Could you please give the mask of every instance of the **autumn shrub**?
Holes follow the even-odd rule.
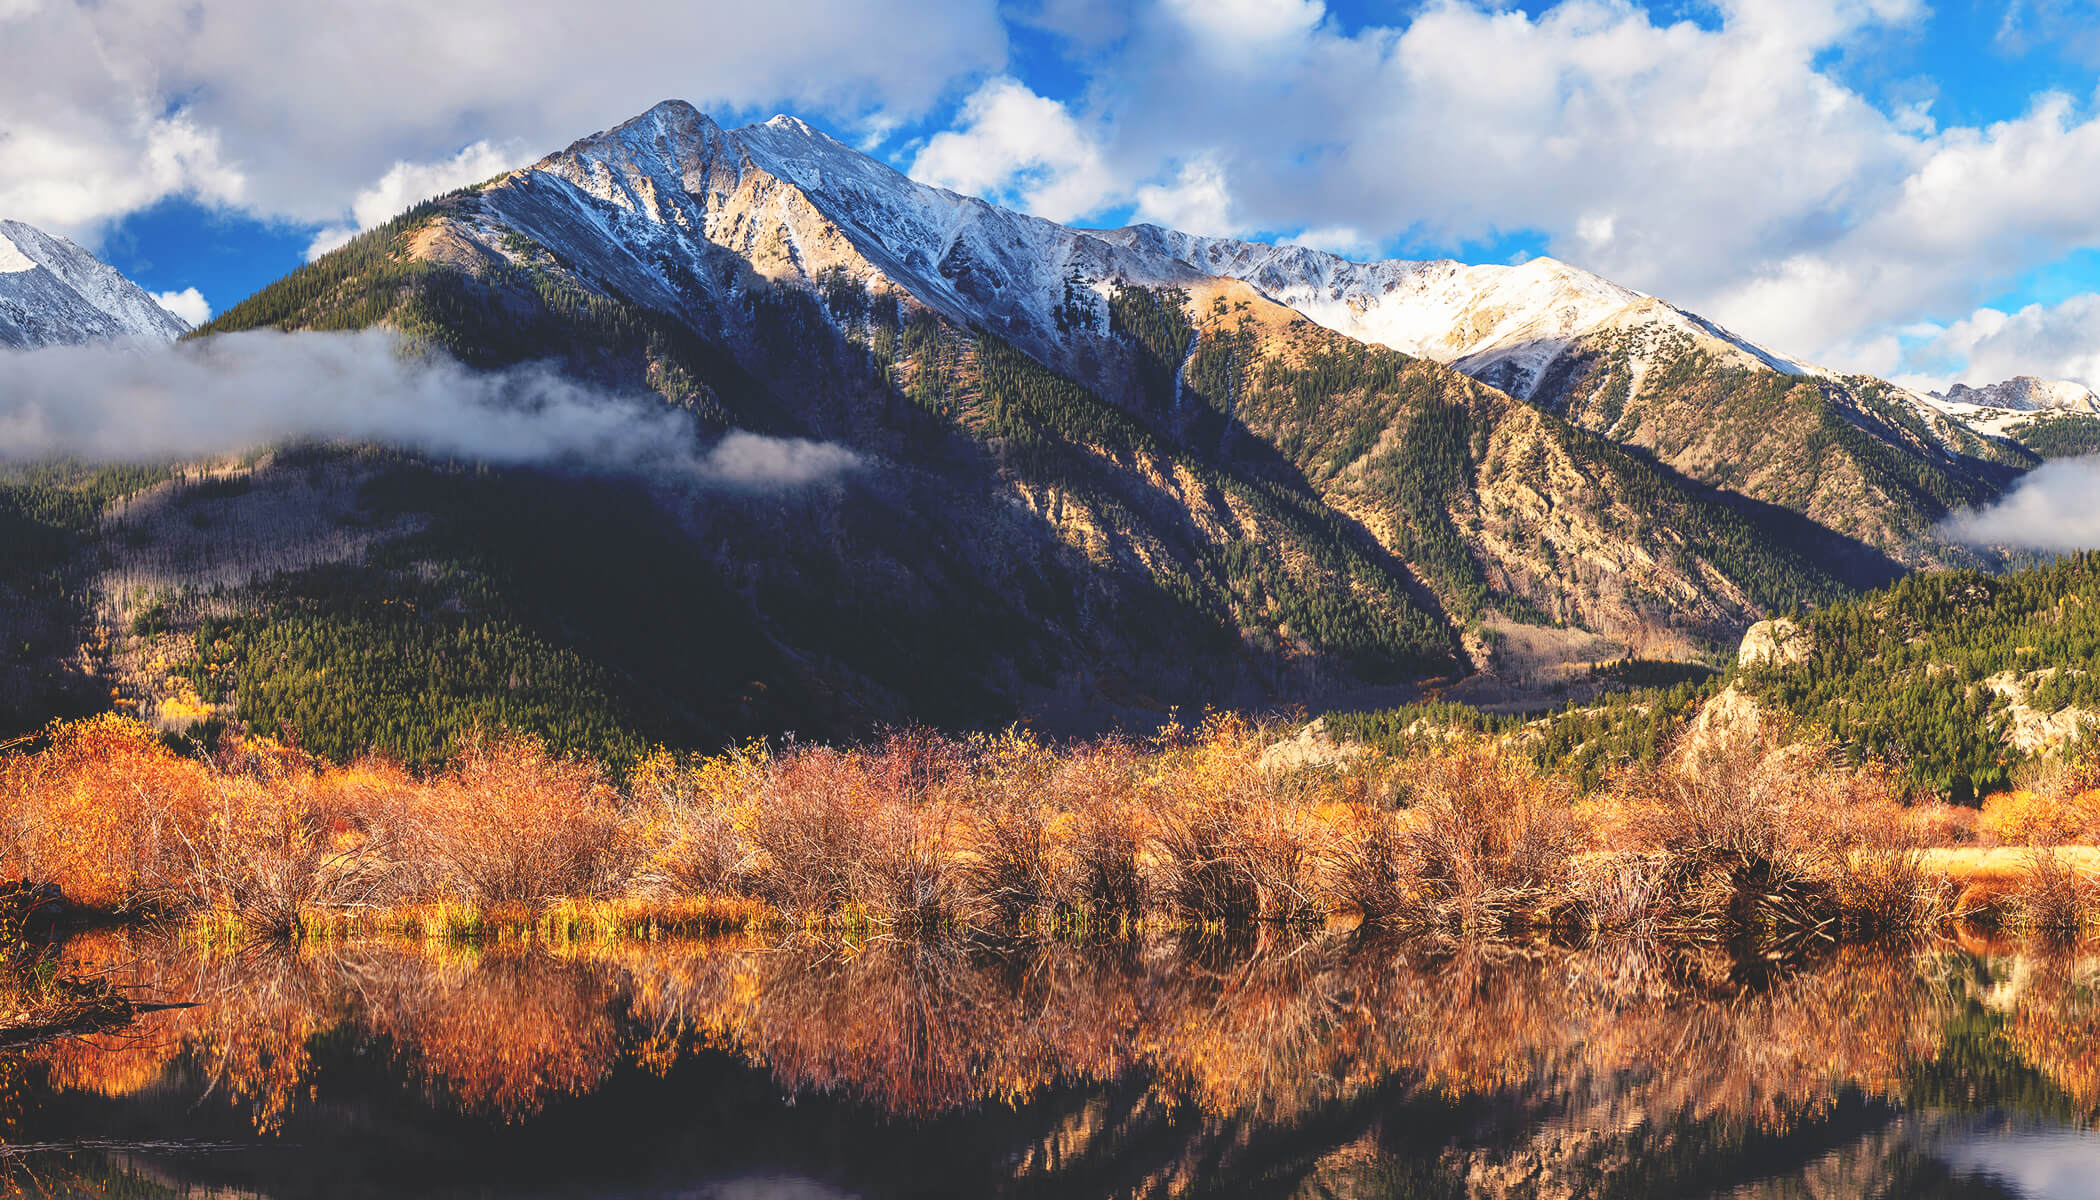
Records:
[[[1356,911],[1369,926],[1385,924],[1401,920],[1411,909],[1414,893],[1410,883],[1408,841],[1397,814],[1378,806],[1356,805],[1346,811],[1330,844],[1329,888],[1338,906]]]
[[[1945,876],[1929,870],[1924,852],[1930,843],[1927,825],[1919,821],[1886,791],[1887,776],[1871,775],[1856,784],[1846,809],[1829,815],[1832,836],[1842,841],[1844,850],[1838,864],[1837,899],[1841,919],[1854,932],[1898,931],[1923,927],[1953,914],[1957,890]]]
[[[1579,926],[1638,939],[1656,937],[1668,932],[1678,912],[1671,891],[1667,859],[1663,855],[1632,852],[1612,852],[1589,855],[1571,864],[1570,897],[1575,906],[1569,914]]]
[[[1033,737],[1015,730],[978,742],[966,802],[969,854],[964,870],[969,888],[990,913],[1009,923],[1023,922],[1055,906],[1059,897],[1060,854],[1051,827],[1058,817],[1051,785],[1060,770],[1059,758]]]
[[[1315,809],[1323,797],[1322,781],[1312,774],[1301,772],[1265,773],[1241,810],[1243,848],[1256,884],[1260,912],[1264,919],[1287,922],[1315,921],[1327,914],[1329,888],[1323,867],[1332,859],[1333,824]]]
[[[1921,845],[1929,847],[1951,847],[1968,845],[1977,842],[1981,836],[1980,811],[1974,807],[1915,797],[1906,813]]]
[[[1469,928],[1487,928],[1522,918],[1565,894],[1573,857],[1584,839],[1572,810],[1572,789],[1493,747],[1484,745],[1449,749],[1427,758],[1418,774],[1405,835],[1408,870],[1413,879],[1417,919]]]
[[[925,922],[953,920],[969,897],[957,852],[963,839],[954,795],[966,760],[962,747],[932,734],[915,731],[893,735],[879,746],[865,749],[797,748],[772,758],[756,779],[745,832],[755,854],[748,876],[753,893],[786,912],[805,918],[829,916],[856,905],[877,919]]]
[[[1149,900],[1143,858],[1153,822],[1153,808],[1138,786],[1139,756],[1134,745],[1115,739],[1079,749],[1061,758],[1047,783],[1047,803],[1056,810],[1054,832],[1060,849],[1051,878],[1052,898],[1060,911],[1091,917],[1132,917],[1141,911]]]
[[[210,807],[195,832],[181,835],[184,859],[141,895],[164,911],[210,912],[235,919],[252,932],[284,936],[297,932],[309,912],[385,905],[404,895],[404,854],[381,832],[367,828],[358,797],[340,777],[325,783],[316,763],[278,747],[274,753],[222,756],[210,765]]]
[[[641,867],[640,847],[624,835],[618,797],[596,764],[554,756],[538,739],[510,734],[469,736],[448,768],[425,781],[382,793],[382,807],[368,817],[371,836],[383,838],[422,873],[417,891],[431,891],[472,904],[540,904],[561,897],[595,897],[619,892]]]
[[[1314,790],[1304,774],[1263,770],[1259,760],[1262,738],[1259,728],[1231,718],[1213,718],[1192,743],[1161,755],[1154,788],[1153,862],[1157,894],[1181,917],[1201,921],[1269,920],[1296,921],[1314,918],[1325,911],[1315,874],[1322,855],[1322,827],[1308,812]]]
[[[1979,827],[1981,834],[1996,844],[2015,846],[2049,846],[2091,841],[2100,833],[2100,770],[2090,765],[2051,761],[2023,771],[2022,787],[1991,795],[1984,800]]]
[[[6,839],[0,846],[0,876],[57,884],[73,902],[113,909],[134,908],[182,867],[185,831],[195,833],[209,808],[210,782],[202,765],[177,755],[141,724],[113,715],[54,725],[46,732],[48,745],[39,753],[0,760],[0,794],[8,799]]]
[[[2028,855],[2026,872],[2011,889],[2008,899],[2013,920],[2024,928],[2047,931],[2071,931],[2100,917],[2100,877],[2082,868],[2055,847],[2034,848]]]
[[[858,902],[883,919],[924,926],[964,920],[974,914],[974,898],[958,854],[967,845],[960,797],[970,775],[967,747],[926,729],[892,732],[863,759],[871,788],[864,843],[854,863],[853,891]]]
[[[643,758],[635,767],[628,784],[629,803],[625,818],[630,834],[642,848],[643,863],[636,876],[637,889],[657,897],[734,895],[745,890],[758,861],[758,849],[748,835],[753,803],[769,765],[770,753],[755,743],[719,756],[678,756],[662,749]]]
[[[1667,766],[1624,773],[1603,796],[1578,801],[1568,784],[1489,742],[1455,743],[1374,764],[1272,754],[1278,728],[1222,716],[1142,742],[1116,738],[1058,748],[1020,731],[958,739],[907,729],[858,747],[752,746],[717,756],[646,755],[618,784],[592,763],[555,756],[534,739],[496,733],[469,737],[449,764],[423,774],[373,757],[334,767],[267,740],[230,735],[211,756],[182,756],[140,725],[111,717],[53,727],[41,751],[0,758],[0,878],[59,883],[73,899],[109,907],[226,915],[253,930],[291,932],[315,916],[400,912],[402,925],[472,935],[493,923],[638,922],[640,910],[913,925],[1128,922],[1151,910],[1196,923],[1310,922],[1351,909],[1371,924],[1485,930],[1541,921],[1640,934],[1765,926],[1868,929],[1918,927],[1947,912],[1947,886],[1925,851],[1945,843],[1947,815],[1906,805],[1886,772],[1840,765],[1819,749],[1742,736],[1707,744]],[[2059,878],[2045,870],[2028,910],[2056,912]],[[2049,793],[2075,808],[2087,782],[2068,777]]]
[[[1153,888],[1171,910],[1188,919],[1226,921],[1251,919],[1259,914],[1259,896],[1249,864],[1238,848],[1232,801],[1174,795],[1162,802],[1154,840],[1157,881]]]
[[[1835,917],[1836,881],[1843,872],[1847,839],[1835,834],[1829,818],[1846,800],[1826,751],[1815,745],[1780,746],[1768,736],[1737,733],[1701,748],[1699,754],[1675,765],[1635,773],[1622,782],[1632,831],[1639,843],[1664,852],[1669,865],[1671,890],[1680,923],[1726,924],[1736,926],[1810,924]]]

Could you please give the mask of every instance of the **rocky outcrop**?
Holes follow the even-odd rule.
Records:
[[[1337,743],[1327,729],[1324,718],[1317,718],[1302,728],[1295,737],[1269,745],[1260,756],[1259,767],[1263,772],[1284,772],[1306,769],[1345,770],[1350,763],[1369,752],[1365,746],[1354,743]]]
[[[1813,635],[1793,621],[1783,618],[1775,618],[1754,623],[1746,633],[1738,651],[1738,667],[1745,669],[1762,666],[1783,667],[1808,661],[1814,651]]]
[[[2007,701],[2005,743],[2023,754],[2058,752],[2082,737],[2088,729],[2100,729],[2100,713],[2074,707],[2052,712],[2041,711],[2026,703],[2037,685],[2057,672],[2057,667],[2020,675],[2010,671],[1998,673],[1984,680],[1984,684],[1994,695]]]

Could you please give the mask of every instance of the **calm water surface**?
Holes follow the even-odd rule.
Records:
[[[381,942],[211,950],[141,935],[98,935],[70,947],[83,961],[115,963],[146,999],[192,1003],[118,1034],[0,1059],[0,1194],[286,1196],[1383,1196],[2100,1197],[2100,948],[1961,940],[1834,948],[1788,962],[1712,948],[1452,945],[1276,934],[1095,943],[878,940],[861,946],[748,940],[464,948]]]

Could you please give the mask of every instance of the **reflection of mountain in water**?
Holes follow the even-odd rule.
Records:
[[[249,1186],[265,1194],[538,1193],[1185,1195],[1217,1191],[1325,1195],[1696,1195],[1747,1187],[1753,1195],[1996,1195],[1990,1148],[2007,1130],[1959,1114],[2012,1112],[2041,1132],[2087,1123],[2100,1106],[2092,1053],[2100,1020],[2100,959],[2086,950],[1854,945],[1792,970],[1751,969],[1719,952],[1622,945],[1579,949],[1270,938],[989,946],[958,941],[882,941],[859,947],[712,942],[467,949],[361,942],[219,953],[141,939],[76,946],[84,958],[128,962],[147,994],[201,1001],[127,1037],[50,1048],[0,1069],[0,1142],[238,1143],[241,1151],[183,1154],[156,1149],[0,1156],[0,1169],[103,1186]]]

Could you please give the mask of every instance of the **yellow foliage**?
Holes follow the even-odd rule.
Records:
[[[1995,794],[1984,800],[1979,832],[2003,845],[2054,845],[2084,840],[2100,829],[2100,792],[2063,793],[2020,789]]]

